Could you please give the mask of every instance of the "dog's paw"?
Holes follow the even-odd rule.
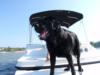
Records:
[[[71,69],[68,67],[63,70],[65,71],[69,71]]]
[[[83,72],[83,69],[82,68],[77,70],[80,72]]]

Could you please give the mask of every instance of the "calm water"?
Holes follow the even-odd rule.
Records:
[[[0,53],[0,75],[14,75],[14,74],[16,70],[15,66],[16,64],[16,60],[21,57],[24,53],[25,52],[8,52],[4,53]]]

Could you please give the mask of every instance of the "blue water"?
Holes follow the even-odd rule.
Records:
[[[4,63],[6,64],[1,63],[0,66],[0,75],[14,75],[16,70],[15,66],[16,64],[16,62],[11,62],[13,63]]]
[[[0,53],[0,75],[14,75],[16,70],[15,66],[18,58],[20,58],[24,53],[23,52],[19,53],[18,51],[18,53],[14,52],[9,52],[5,53]]]

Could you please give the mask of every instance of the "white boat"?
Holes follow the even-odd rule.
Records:
[[[50,64],[48,60],[48,62],[46,61],[47,51],[45,45],[37,45],[31,44],[32,30],[32,26],[30,25],[31,26],[30,29],[29,41],[30,43],[26,48],[26,54],[22,56],[22,57],[18,59],[16,66],[17,70],[15,73],[15,75],[49,75],[50,71]],[[84,71],[83,70],[83,75],[91,75],[100,74],[99,67],[100,69],[100,51],[95,49],[96,48],[94,48],[89,44],[82,44],[81,47],[81,59],[80,61]],[[41,18],[45,17],[49,15],[55,16],[56,19],[61,20],[64,24],[64,26],[68,27],[72,25],[74,23],[78,21],[83,18],[83,15],[79,13],[71,11],[66,11],[60,10],[60,13],[58,9],[57,11],[53,10],[55,11],[47,11],[46,13],[44,12],[38,13],[31,15],[30,24],[37,23],[36,21]],[[57,58],[55,69],[55,75],[71,75],[71,72],[69,71],[64,71],[64,69],[68,64],[65,58]],[[76,75],[80,75],[82,74],[78,72],[77,67],[76,59],[73,57],[75,67]],[[68,14],[62,14],[66,12]],[[66,16],[67,16],[66,18],[62,18]],[[59,14],[56,16],[54,15]]]
[[[49,61],[46,61],[47,50],[46,49],[44,45],[36,45],[32,44],[34,45],[30,44],[32,45],[28,45],[26,50],[26,54],[22,56],[22,57],[18,59],[16,66],[17,70],[15,74],[16,75],[38,75],[42,74],[45,75],[49,75],[50,70],[48,69],[50,69],[50,65]],[[98,50],[97,50],[90,45],[82,45],[81,48],[82,46],[81,51],[81,63],[84,70],[83,73],[83,75],[87,75],[89,74],[94,75],[96,73],[100,73],[98,70],[99,70],[100,64],[100,51]],[[68,74],[66,75],[71,75],[70,71],[65,72],[64,70],[65,66],[66,68],[67,62],[65,58],[57,58],[56,64],[55,75],[63,75]],[[75,67],[77,75],[80,73],[78,72],[77,69],[76,59],[73,57]]]

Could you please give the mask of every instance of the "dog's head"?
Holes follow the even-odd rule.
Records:
[[[36,31],[36,32],[40,34],[39,36],[41,40],[45,40],[50,36],[52,36],[56,34],[58,30],[59,32],[60,28],[60,22],[55,19],[56,18],[50,17],[46,17],[46,18],[39,20],[38,20],[37,24],[34,25],[34,27]]]

